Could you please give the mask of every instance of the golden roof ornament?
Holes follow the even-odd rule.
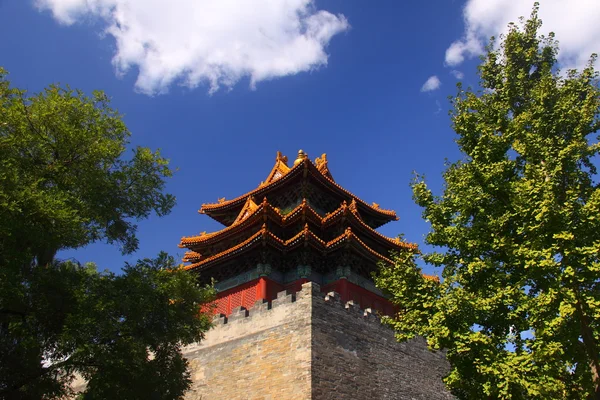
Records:
[[[295,161],[294,162],[294,166],[295,166],[301,163],[304,159],[308,157],[308,154],[303,151],[304,150],[299,150],[298,153],[298,155]]]
[[[281,155],[283,154],[279,151],[277,151],[276,160],[281,162],[287,166],[288,158],[287,156]]]
[[[327,162],[327,160],[326,153],[323,153],[321,157],[317,157],[315,160],[315,164],[320,171],[324,170],[322,169],[327,167],[328,160]]]

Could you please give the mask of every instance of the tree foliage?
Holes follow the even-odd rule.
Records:
[[[130,158],[125,157],[130,134],[118,113],[110,107],[108,97],[96,91],[90,99],[81,92],[53,85],[34,97],[9,85],[4,69],[0,71],[0,398],[57,398],[69,393],[72,380],[77,373],[89,382],[83,397],[93,399],[180,398],[190,383],[186,362],[180,351],[180,346],[199,340],[210,325],[208,316],[200,313],[200,305],[210,299],[213,289],[197,286],[195,278],[176,266],[172,257],[162,253],[155,259],[140,260],[134,265],[126,265],[121,275],[97,271],[95,266],[56,260],[54,255],[61,249],[77,248],[99,240],[120,244],[124,254],[137,249],[136,221],[152,214],[168,214],[175,202],[174,196],[163,193],[165,181],[171,174],[167,160],[146,148],[134,148]]]
[[[100,239],[121,244],[124,252],[129,253],[137,249],[136,228],[131,219],[147,218],[152,211],[162,215],[168,213],[175,203],[174,196],[163,193],[164,179],[172,175],[167,160],[146,148],[135,148],[130,159],[123,157],[130,134],[118,113],[109,107],[109,98],[102,92],[96,91],[90,99],[81,92],[53,85],[40,94],[27,97],[25,92],[11,87],[5,77],[7,73],[0,69],[0,169],[2,184],[0,195],[0,229],[2,254],[17,246],[35,250],[40,265],[50,261],[58,250],[65,248],[76,248]]]
[[[424,209],[423,216],[432,225],[425,241],[441,250],[423,256],[427,262],[443,268],[441,285],[434,289],[421,277],[412,257],[396,257],[396,266],[384,268],[376,283],[390,292],[401,311],[392,322],[401,339],[423,334],[434,349],[447,349],[452,368],[445,381],[459,398],[472,399],[497,398],[510,399],[600,398],[600,373],[598,341],[600,337],[600,194],[595,163],[600,149],[597,133],[600,128],[600,93],[597,74],[593,66],[595,54],[583,71],[559,72],[556,58],[558,47],[553,35],[539,37],[540,22],[536,5],[530,19],[519,25],[513,23],[497,48],[493,39],[479,69],[481,91],[459,88],[453,100],[452,122],[464,159],[448,166],[444,174],[445,186],[441,196],[434,195],[421,176],[412,185],[415,200]]]

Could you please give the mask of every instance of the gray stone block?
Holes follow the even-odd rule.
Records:
[[[241,306],[239,306],[234,308],[228,318],[228,323],[230,323],[237,320],[246,318],[249,314],[248,310]]]

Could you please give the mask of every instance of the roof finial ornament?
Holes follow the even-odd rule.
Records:
[[[288,157],[283,155],[282,154],[280,151],[277,151],[276,161],[280,161],[286,165],[287,167]]]
[[[327,168],[327,163],[328,163],[326,155],[326,153],[323,153],[321,157],[317,157],[315,160],[315,163],[319,171],[323,172],[324,169]]]
[[[355,211],[357,210],[356,202],[357,201],[353,198],[350,203],[349,208],[350,210]]]
[[[295,161],[294,162],[294,166],[298,165],[299,164],[305,159],[308,157],[308,154],[304,152],[304,151],[300,149],[298,152],[298,155]]]

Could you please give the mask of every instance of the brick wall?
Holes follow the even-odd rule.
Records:
[[[354,400],[399,399],[452,399],[444,388],[441,378],[449,369],[443,354],[429,352],[422,339],[400,344],[395,341],[391,330],[381,324],[376,316],[349,303],[343,304],[336,294],[325,296],[315,282],[302,285],[302,290],[294,295],[279,294],[271,303],[259,303],[249,310],[239,308],[227,319],[221,318],[202,342],[186,349],[185,353],[190,363],[194,384],[186,399],[191,400],[251,399],[260,400],[350,399]]]
[[[353,399],[357,400],[402,399],[444,400],[453,398],[445,388],[441,378],[449,371],[449,366],[443,354],[428,351],[424,339],[420,338],[406,343],[396,342],[392,331],[379,323],[379,318],[349,302],[345,304],[341,302],[338,293],[314,298],[312,318],[312,398],[322,400]]]
[[[191,391],[186,396],[186,400],[219,400],[224,399],[281,400],[290,399],[303,400],[311,398],[310,366],[311,362],[310,342],[311,336],[311,311],[312,297],[306,289],[295,295],[286,295],[284,291],[270,303],[258,303],[249,311],[238,307],[227,320],[221,318],[201,343],[187,348],[185,352],[190,364],[194,383]]]

